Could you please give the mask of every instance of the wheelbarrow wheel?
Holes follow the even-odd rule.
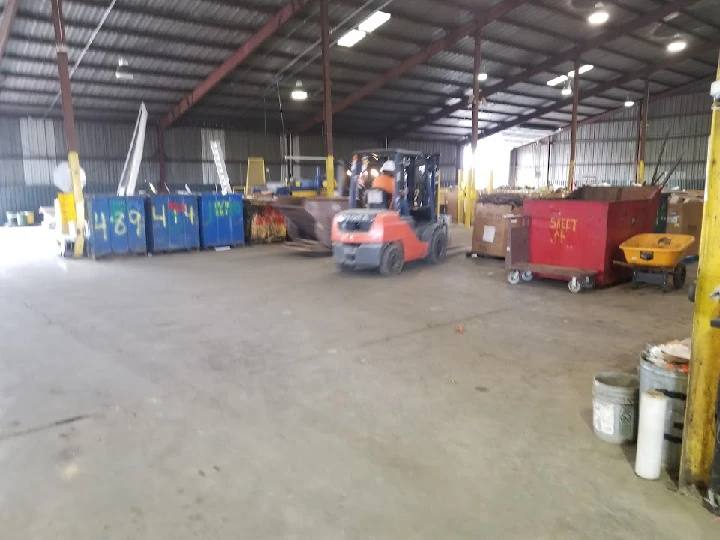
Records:
[[[507,279],[508,283],[512,285],[516,285],[520,283],[521,279],[521,275],[519,271],[515,270],[511,271],[507,274]]]
[[[573,277],[568,283],[568,288],[570,292],[575,294],[580,292],[583,288],[583,282],[579,279],[577,277]]]
[[[677,289],[681,289],[684,285],[686,281],[687,270],[685,263],[681,262],[674,268],[672,277],[673,279],[673,286]]]

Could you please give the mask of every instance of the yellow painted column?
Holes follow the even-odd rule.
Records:
[[[464,203],[466,184],[464,172],[462,169],[458,169],[458,224],[463,223],[463,215]]]
[[[488,187],[487,189],[488,193],[492,193],[494,189],[494,172],[491,168],[489,172],[488,183]]]
[[[699,268],[695,300],[692,339],[692,348],[680,472],[680,488],[695,486],[701,490],[708,486],[714,452],[716,429],[714,417],[720,371],[720,331],[709,326],[712,319],[720,317],[720,304],[709,295],[720,285],[720,198],[720,99],[713,102],[711,129],[708,154],[704,209],[699,254]],[[720,67],[716,78],[720,79]]]
[[[326,159],[326,191],[327,197],[334,197],[335,185],[334,156],[328,155]]]
[[[638,183],[641,184],[643,183],[645,170],[645,164],[644,160],[640,160],[638,166]]]
[[[468,177],[466,183],[466,188],[464,206],[464,223],[466,228],[470,228],[471,216],[471,206],[473,198],[473,193],[475,189],[476,168],[474,165],[468,172]]]
[[[74,244],[73,257],[78,258],[83,256],[84,249],[85,227],[85,209],[83,191],[81,179],[80,166],[78,153],[71,150],[68,154],[68,160],[71,176],[71,181],[75,206],[75,219],[76,235]]]
[[[437,216],[439,216],[441,212],[441,172],[439,169],[437,172],[436,184],[437,194]]]

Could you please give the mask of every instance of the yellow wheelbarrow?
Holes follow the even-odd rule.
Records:
[[[650,233],[637,235],[619,245],[624,254],[626,261],[613,261],[618,265],[631,268],[633,272],[632,283],[632,288],[637,288],[642,283],[662,285],[663,292],[670,292],[670,282],[675,289],[680,289],[684,286],[686,279],[686,266],[681,260],[686,250],[696,240],[693,236],[679,234]]]

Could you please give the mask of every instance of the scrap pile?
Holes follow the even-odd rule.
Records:
[[[245,205],[246,221],[245,219],[246,237],[250,243],[256,244],[267,243],[284,242],[287,234],[286,221],[284,216],[267,202],[246,200]]]
[[[691,354],[691,337],[684,340],[674,340],[664,344],[649,346],[643,355],[644,360],[660,368],[670,370],[677,370],[686,373],[689,371],[689,365]]]

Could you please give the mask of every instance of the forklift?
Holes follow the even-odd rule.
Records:
[[[377,269],[382,276],[398,275],[406,263],[423,259],[432,264],[444,262],[449,241],[448,225],[437,217],[439,155],[399,149],[381,149],[356,152],[353,158],[349,189],[349,209],[339,213],[334,217],[332,227],[332,240],[333,258],[339,270]],[[394,184],[389,190],[373,189],[372,182],[381,174],[389,174],[394,177]]]

